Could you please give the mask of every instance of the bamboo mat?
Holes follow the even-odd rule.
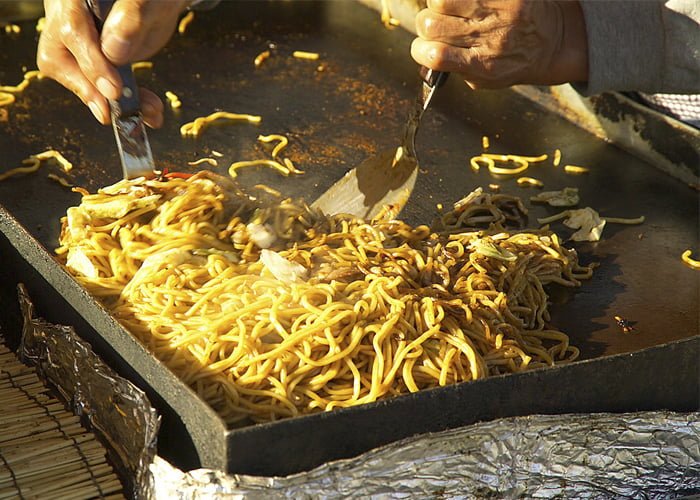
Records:
[[[32,368],[21,363],[14,354],[2,344],[0,338],[0,499],[41,499],[124,498],[123,487],[112,467],[107,461],[105,449],[92,432],[87,431],[81,426],[79,418],[66,410],[60,401],[51,396]]]

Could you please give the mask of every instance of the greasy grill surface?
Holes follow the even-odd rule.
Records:
[[[384,30],[376,13],[350,2],[224,2],[214,11],[198,14],[184,36],[175,35],[168,47],[154,59],[154,69],[136,71],[141,83],[162,94],[168,89],[178,94],[184,106],[178,111],[167,110],[165,127],[149,135],[158,166],[193,172],[185,163],[215,150],[224,154],[217,171],[224,172],[230,161],[269,157],[269,150],[256,143],[257,134],[284,133],[290,137],[289,156],[306,174],[287,178],[266,169],[239,170],[239,180],[247,187],[263,182],[290,195],[314,199],[348,169],[374,153],[398,144],[405,114],[418,86],[417,68],[407,55],[411,37],[400,30]],[[643,226],[608,225],[599,244],[577,244],[585,262],[600,261],[593,278],[575,291],[552,289],[553,324],[569,334],[585,358],[628,352],[698,334],[699,273],[687,269],[680,261],[681,251],[698,245],[698,193],[651,166],[542,110],[511,92],[472,92],[455,77],[438,94],[423,123],[416,143],[422,169],[413,195],[403,214],[411,223],[428,222],[435,216],[435,204],[455,201],[476,187],[498,181],[506,192],[527,198],[537,191],[516,187],[515,179],[493,180],[486,172],[472,173],[467,159],[481,152],[481,135],[491,137],[491,152],[536,155],[561,148],[564,163],[590,167],[588,175],[570,176],[550,164],[533,167],[525,174],[542,180],[548,190],[579,186],[583,206],[592,206],[604,216],[648,217]],[[23,158],[51,147],[61,150],[76,167],[66,178],[92,191],[119,179],[120,169],[111,129],[98,126],[82,103],[51,81],[33,82],[8,110],[6,121],[0,114],[0,155],[3,170],[19,165]],[[57,243],[60,216],[81,198],[45,177],[48,172],[58,173],[57,166],[43,166],[39,173],[0,182],[0,203],[51,252]],[[24,23],[19,38],[0,37],[0,84],[15,84],[21,80],[22,66],[33,67],[35,39],[32,23]],[[219,109],[263,116],[262,125],[239,124],[207,128],[199,139],[182,139],[178,131],[181,124]],[[293,49],[320,52],[320,61],[291,59]],[[256,69],[252,59],[274,42],[273,56]],[[615,314],[632,321],[635,330],[625,335],[615,323]],[[530,224],[535,226],[535,218],[559,211],[532,206]],[[369,447],[390,439],[379,432],[366,442]],[[332,453],[339,457],[355,452],[362,444]],[[262,469],[275,472],[298,470],[298,464],[286,469]],[[489,418],[488,411],[473,418]]]
[[[411,37],[399,30],[383,30],[375,13],[350,2],[224,3],[212,12],[199,13],[183,37],[176,34],[166,50],[154,58],[154,69],[136,71],[143,84],[159,92],[174,90],[184,104],[178,112],[167,111],[164,129],[150,133],[158,165],[183,170],[193,170],[185,164],[213,149],[222,152],[219,171],[237,159],[266,158],[270,154],[255,141],[259,133],[284,133],[290,137],[289,155],[307,174],[286,178],[268,169],[240,170],[239,180],[248,187],[264,181],[290,195],[315,198],[346,170],[375,152],[399,143],[403,118],[417,87],[417,69],[406,53]],[[579,186],[583,203],[609,216],[648,217],[644,226],[607,226],[601,243],[578,245],[585,259],[602,262],[593,279],[574,294],[555,294],[554,323],[572,335],[586,357],[630,351],[698,333],[698,275],[680,264],[680,254],[697,243],[697,193],[624,152],[593,137],[508,92],[472,92],[455,77],[437,97],[435,107],[427,113],[417,141],[423,170],[404,214],[412,222],[429,222],[435,214],[435,203],[455,201],[476,186],[495,182],[485,173],[475,174],[468,168],[468,157],[481,151],[481,134],[490,136],[492,152],[539,154],[561,148],[564,163],[588,166],[591,174],[572,177],[549,165],[533,167],[525,174],[544,180],[546,189]],[[45,80],[33,83],[8,110],[10,118],[0,124],[0,154],[3,170],[17,165],[27,156],[53,146],[63,152],[77,167],[69,179],[91,190],[118,180],[120,171],[111,129],[98,126],[78,100],[52,82]],[[45,177],[57,167],[42,167],[40,173],[0,183],[0,201],[50,250],[56,245],[60,215],[80,197]],[[34,67],[34,23],[25,23],[20,38],[0,37],[0,83],[14,84],[21,80],[22,66]],[[207,129],[198,140],[182,139],[178,132],[180,124],[218,109],[262,115],[262,125],[239,124]],[[535,190],[516,187],[514,179],[500,182],[506,191],[526,198]],[[635,322],[635,332],[625,335],[614,323],[615,314]],[[319,51],[319,62],[291,58],[292,50]],[[273,56],[256,69],[252,59],[274,42]],[[537,207],[531,211],[533,216],[555,211]]]

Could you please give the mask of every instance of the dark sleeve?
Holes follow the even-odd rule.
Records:
[[[588,42],[589,76],[587,84],[575,86],[585,94],[595,94],[608,90],[681,93],[700,93],[700,2],[693,0],[580,0],[585,19]]]

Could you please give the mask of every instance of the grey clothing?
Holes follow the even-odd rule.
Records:
[[[589,95],[609,90],[681,94],[700,93],[700,0],[581,0],[587,30],[589,65],[589,78],[587,83],[579,86],[580,90]]]

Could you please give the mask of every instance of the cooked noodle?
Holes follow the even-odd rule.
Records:
[[[592,273],[590,268],[579,266],[576,251],[564,248],[552,231],[506,232],[500,224],[523,215],[518,199],[481,193],[464,199],[431,228],[394,221],[366,221],[346,215],[328,217],[302,203],[286,200],[264,208],[242,193],[233,182],[205,171],[186,179],[123,181],[82,198],[81,206],[68,209],[57,252],[76,277],[127,328],[230,423],[269,420],[366,403],[408,392],[571,361],[579,355],[565,334],[550,327],[546,284],[574,286]],[[509,215],[498,214],[498,205],[509,208]],[[476,230],[474,224],[492,225],[488,230]]]

